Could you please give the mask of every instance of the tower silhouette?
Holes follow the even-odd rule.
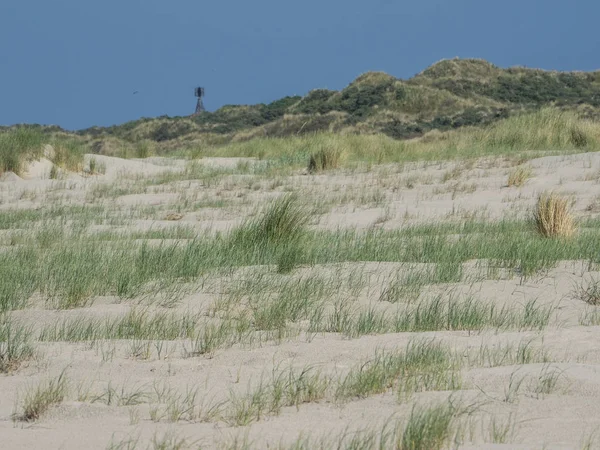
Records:
[[[204,91],[204,87],[198,87],[196,88],[195,89],[195,96],[198,98],[197,103],[195,111],[195,115],[205,111],[205,108],[203,104]]]

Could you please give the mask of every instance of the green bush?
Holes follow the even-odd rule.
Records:
[[[299,96],[289,96],[273,102],[266,105],[262,105],[260,109],[261,116],[266,122],[270,122],[275,120],[283,116],[288,110],[292,106],[298,102],[302,98]]]
[[[600,106],[600,87],[590,84],[584,77],[567,73],[555,74],[548,72],[530,70],[519,74],[511,74],[510,69],[506,74],[501,76],[484,90],[483,94],[499,101],[521,104],[525,103],[546,104],[553,102],[572,105],[587,103],[593,106]]]
[[[295,112],[306,114],[324,114],[333,110],[334,106],[328,103],[328,102],[337,92],[325,89],[317,89],[310,92],[301,100]]]
[[[192,125],[185,122],[181,122],[181,123],[171,120],[170,121],[161,123],[158,127],[153,130],[149,136],[151,140],[158,142],[162,142],[178,138],[178,137],[183,136],[190,133],[193,129]]]
[[[385,82],[374,84],[352,85],[343,90],[340,95],[333,104],[334,104],[337,110],[343,111],[356,116],[367,116],[372,112],[372,108],[376,105],[382,107],[387,106],[388,102],[386,94],[390,92],[394,92],[394,80],[386,80]]]

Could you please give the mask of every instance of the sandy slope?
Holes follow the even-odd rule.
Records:
[[[427,293],[450,293],[518,308],[529,300],[538,299],[541,305],[555,305],[550,326],[542,331],[397,333],[349,339],[335,334],[298,335],[282,341],[218,350],[213,357],[183,358],[184,341],[164,342],[166,353],[159,359],[154,347],[148,359],[132,358],[131,342],[67,343],[37,343],[38,357],[10,375],[0,375],[0,449],[105,449],[111,443],[139,437],[139,448],[146,448],[153,437],[172,432],[178,437],[201,442],[204,448],[218,448],[246,435],[255,448],[275,448],[279,444],[290,444],[303,433],[318,438],[383,426],[387,421],[406,419],[414,402],[424,404],[447,398],[451,392],[417,393],[411,401],[399,402],[392,391],[340,404],[329,398],[295,407],[284,407],[279,415],[269,415],[246,427],[235,427],[221,420],[202,421],[156,422],[149,418],[156,401],[145,400],[129,405],[89,400],[111,388],[150,395],[159,386],[169,386],[174,392],[183,393],[192,386],[198,389],[198,406],[229,400],[232,391],[241,395],[278,367],[312,367],[334,377],[343,377],[350,369],[374,356],[377,349],[403,349],[414,338],[437,339],[465,358],[483,346],[491,348],[528,342],[548,353],[549,362],[491,367],[467,367],[462,370],[463,386],[453,395],[482,406],[468,420],[471,434],[460,448],[519,449],[582,449],[585,439],[600,427],[600,326],[581,326],[579,320],[590,308],[572,295],[574,286],[594,276],[582,262],[565,262],[549,272],[525,281],[515,278],[433,286]],[[132,231],[185,225],[198,232],[228,230],[268,199],[290,189],[331,205],[313,226],[324,228],[351,227],[382,227],[390,229],[412,223],[463,219],[474,215],[489,219],[525,216],[541,190],[554,189],[574,197],[574,209],[579,216],[595,216],[600,188],[600,154],[541,158],[528,163],[533,170],[532,179],[521,188],[505,187],[509,164],[483,160],[471,167],[453,163],[380,167],[360,173],[338,173],[314,176],[292,175],[273,188],[273,180],[250,180],[247,175],[233,176],[211,184],[204,180],[180,180],[141,189],[140,182],[167,172],[180,173],[186,164],[158,159],[128,161],[102,156],[92,156],[105,167],[105,175],[68,177],[64,180],[47,180],[48,160],[32,164],[21,180],[7,175],[0,184],[0,209],[39,209],[51,203],[70,206],[95,204],[130,211],[148,207],[156,208],[142,217],[134,216],[125,224],[103,225],[96,228]],[[70,388],[66,400],[35,423],[15,423],[10,419],[26,387],[67,370]],[[127,313],[134,305],[112,297],[98,298],[90,307],[67,311],[51,311],[38,302],[12,316],[39,329],[68,317],[116,317]],[[394,308],[377,301],[384,282],[400,265],[368,263],[300,269],[296,275],[315,272],[323,276],[349,276],[355,268],[369,274],[369,282],[355,302],[359,307]],[[220,295],[209,285],[185,297],[172,311],[176,313],[206,312]],[[514,432],[507,443],[491,443],[486,420],[514,420]],[[555,390],[547,395],[536,394],[532,385],[549,366],[560,373]],[[525,380],[518,396],[507,402],[507,387],[516,374]],[[239,160],[212,158],[201,162],[212,167],[235,169]],[[164,219],[188,198],[190,204],[178,221]],[[98,189],[122,187],[124,191],[102,197]]]

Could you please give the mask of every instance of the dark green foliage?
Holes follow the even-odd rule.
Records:
[[[322,131],[326,131],[330,129],[330,125],[336,121],[336,117],[331,115],[315,115],[313,116],[297,116],[292,119],[284,121],[277,121],[265,126],[265,135],[269,137],[280,137],[309,134]]]
[[[340,96],[335,103],[339,110],[361,117],[369,115],[371,113],[374,106],[384,107],[388,104],[386,93],[394,91],[394,80],[388,80],[382,83],[373,85],[369,84],[361,85],[352,85],[342,91]]]
[[[376,123],[380,128],[381,132],[395,139],[409,139],[421,136],[427,132],[436,129],[441,131],[445,131],[466,126],[477,126],[486,125],[495,121],[509,116],[509,111],[506,109],[469,108],[454,116],[439,116],[430,121],[404,122],[395,118],[386,122]]]
[[[402,86],[398,86],[395,90],[395,100],[399,101],[403,100],[406,96],[406,91],[404,87]]]
[[[288,109],[301,100],[301,96],[297,96],[289,97],[289,96],[281,99],[268,104],[261,107],[261,116],[266,122],[270,122],[275,120],[281,117],[286,113]]]
[[[485,83],[477,80],[467,79],[455,79],[451,78],[449,79],[440,79],[432,83],[432,86],[438,89],[446,90],[460,97],[469,97],[473,95],[483,95],[487,88]]]
[[[382,124],[381,132],[388,136],[397,139],[408,139],[416,137],[423,135],[426,129],[421,126],[417,124],[407,123],[401,121],[397,119],[393,119],[392,121]]]
[[[191,125],[187,123],[181,123],[170,121],[172,122],[164,122],[151,133],[149,137],[153,140],[157,142],[161,142],[177,138],[184,135],[189,133],[193,129]]]
[[[333,110],[335,107],[328,102],[337,92],[325,89],[316,89],[311,92],[301,100],[296,110],[297,112],[305,114],[324,114]]]
[[[541,105],[555,102],[559,105],[576,105],[585,103],[596,107],[600,106],[600,86],[590,83],[589,79],[581,74],[565,73],[556,73],[521,69],[517,72],[513,69],[508,69],[491,82],[473,79],[449,78],[438,79],[431,83],[433,87],[446,90],[460,97],[471,97],[475,95],[488,97],[494,100],[510,104],[530,104]]]
[[[600,87],[590,83],[582,76],[570,73],[555,73],[532,70],[514,74],[509,70],[492,83],[486,84],[471,80],[445,81],[445,88],[458,95],[467,96],[473,93],[486,96],[502,102],[518,104],[547,104],[551,102],[555,102],[560,105],[574,105],[585,103],[595,106],[600,106]]]
[[[262,104],[251,106],[242,106],[226,105],[213,113],[209,112],[205,112],[193,118],[194,122],[200,125],[211,125],[210,131],[221,134],[229,133],[266,124],[274,121],[280,118],[302,98],[298,96],[290,96],[273,102],[268,104]]]
[[[106,128],[94,127],[82,130],[78,134],[95,138],[114,136],[130,142],[148,139],[168,145],[174,139],[190,135],[190,140],[197,139],[199,134],[221,135],[224,143],[230,141],[236,133],[262,126],[265,132],[247,133],[246,136],[269,136],[280,137],[325,131],[335,131],[368,122],[368,126],[357,127],[356,132],[382,133],[397,139],[407,139],[420,136],[433,129],[445,130],[465,126],[481,126],[507,117],[515,111],[530,111],[551,104],[564,109],[575,109],[585,118],[600,120],[600,72],[584,73],[566,73],[520,68],[503,69],[482,60],[472,59],[441,60],[410,80],[399,80],[384,74],[367,73],[340,91],[321,89],[312,90],[305,97],[295,96],[285,97],[267,104],[247,105],[226,105],[213,112],[206,112],[189,117],[161,117],[159,121],[152,123],[153,119],[145,118]],[[589,145],[581,134],[574,129],[572,141],[580,149]],[[57,127],[37,127],[43,133],[64,131]]]

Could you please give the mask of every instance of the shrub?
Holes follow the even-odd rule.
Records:
[[[316,114],[314,113],[324,114],[333,110],[335,107],[328,102],[336,92],[325,89],[317,89],[312,91],[302,99],[296,109],[297,112],[307,114]]]
[[[301,96],[288,96],[263,106],[262,105],[261,111],[261,115],[264,120],[268,122],[273,121],[283,116],[291,106],[301,100]]]
[[[183,136],[192,132],[193,131],[193,127],[190,123],[178,121],[172,119],[168,122],[163,122],[149,134],[149,138],[154,141],[158,142],[162,142],[178,138],[178,137]]]
[[[376,105],[382,107],[387,106],[388,102],[386,95],[389,92],[395,92],[394,80],[387,80],[378,84],[352,85],[344,89],[334,103],[336,110],[340,110],[356,116],[367,116],[372,112],[372,108]]]
[[[534,221],[536,229],[542,236],[551,238],[564,237],[568,237],[574,234],[576,228],[573,217],[570,211],[569,201],[553,193],[544,193],[539,197],[534,214]]]

